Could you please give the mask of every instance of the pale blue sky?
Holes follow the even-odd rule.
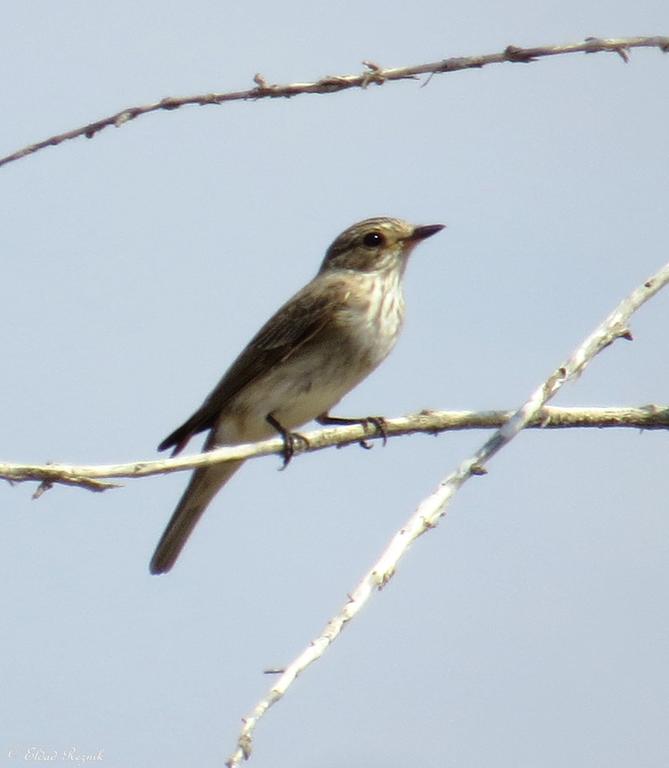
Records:
[[[627,66],[615,55],[557,57],[529,65],[505,65],[357,92],[166,112],[37,154],[0,170],[3,279],[0,284],[4,372],[0,385],[1,457],[13,461],[113,462],[156,457],[155,446],[196,408],[259,325],[313,274],[333,237],[357,219],[385,214],[449,227],[415,252],[406,277],[407,325],[392,357],[338,407],[340,415],[399,414],[426,408],[505,408],[517,405],[630,290],[667,259],[669,59],[655,50],[637,50]],[[664,768],[669,750],[668,577],[669,437],[630,430],[524,434],[458,496],[446,521],[416,544],[391,583],[258,727],[252,765],[261,768],[353,766]],[[1,656],[0,765],[21,763],[28,748],[103,754],[106,767],[221,765],[234,746],[241,718],[271,683],[261,670],[286,664],[321,629],[402,522],[442,476],[486,438],[482,432],[399,439],[365,452],[355,448],[302,457],[281,474],[276,456],[249,463],[216,499],[172,573],[160,578],[148,575],[149,558],[186,480],[184,475],[138,481],[101,495],[57,487],[33,503],[29,485],[0,485]],[[667,0],[624,2],[400,2],[106,3],[86,1],[14,3],[3,11],[0,60],[4,75],[0,154],[136,104],[168,96],[248,88],[256,71],[277,83],[359,71],[365,58],[389,67],[587,37],[668,33]],[[666,353],[669,294],[661,294],[633,319],[634,343],[617,343],[558,398],[561,404],[644,404],[669,400],[669,364]]]

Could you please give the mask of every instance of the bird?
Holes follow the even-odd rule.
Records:
[[[347,228],[330,244],[316,276],[283,305],[253,337],[197,411],[159,444],[158,450],[172,449],[172,455],[179,454],[194,435],[208,430],[203,450],[259,441],[280,433],[284,440],[284,465],[290,460],[297,436],[292,431],[311,420],[323,424],[375,421],[381,428],[380,419],[347,419],[330,416],[330,410],[384,360],[395,345],[404,320],[404,301],[401,281],[410,255],[417,244],[441,231],[445,225],[415,225],[398,218],[378,217],[366,219]],[[207,506],[244,462],[237,460],[195,469],[150,561],[150,572],[157,575],[170,571]]]

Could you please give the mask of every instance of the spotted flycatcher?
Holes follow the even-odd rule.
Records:
[[[290,456],[293,438],[291,430],[313,419],[328,424],[330,409],[379,365],[393,348],[403,324],[404,308],[401,280],[410,254],[416,244],[442,230],[444,225],[415,226],[400,219],[378,217],[362,221],[345,230],[329,247],[316,277],[279,309],[249,343],[199,409],[160,444],[159,451],[173,447],[173,455],[179,453],[195,434],[209,430],[204,450],[262,440],[278,432],[284,437],[286,461]],[[243,461],[234,461],[196,469],[158,544],[150,564],[151,574],[169,572],[203,512],[219,490],[241,466]]]

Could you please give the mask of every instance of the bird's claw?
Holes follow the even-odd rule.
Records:
[[[266,417],[266,421],[280,434],[283,439],[284,445],[282,453],[283,457],[283,463],[279,470],[284,470],[288,465],[298,449],[297,443],[300,442],[308,449],[310,444],[305,437],[295,432],[291,432],[282,425],[274,415],[270,413]]]
[[[284,446],[282,454],[283,461],[282,465],[279,469],[279,471],[283,471],[288,466],[294,455],[299,449],[297,444],[301,442],[305,448],[309,449],[309,442],[304,436],[298,433],[285,431],[282,435]]]
[[[387,425],[384,417],[376,416],[366,417],[357,419],[353,418],[333,417],[325,413],[316,418],[317,423],[324,425],[344,425],[359,424],[365,428],[370,425],[374,426],[378,434],[382,438],[384,447],[386,445],[388,437]],[[374,446],[368,440],[363,438],[357,442],[362,447],[367,450],[371,449]]]
[[[367,417],[360,422],[365,426],[372,424],[375,428],[378,434],[382,439],[383,446],[387,445],[388,437],[388,433],[386,420],[382,417],[378,416],[373,416],[371,417]],[[366,440],[362,440],[360,443],[362,447],[367,448],[373,447]]]

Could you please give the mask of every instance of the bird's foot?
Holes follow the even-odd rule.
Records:
[[[284,470],[288,465],[296,452],[300,450],[300,443],[303,449],[308,449],[310,446],[308,440],[302,434],[287,431],[281,435],[284,441],[283,458],[283,463],[280,469],[280,471]]]
[[[309,441],[301,434],[287,430],[271,413],[266,418],[267,422],[280,434],[284,442],[283,455],[283,463],[279,470],[284,470],[288,465],[298,449],[298,444],[301,443],[304,447],[309,448]]]
[[[324,425],[344,425],[359,424],[365,427],[370,425],[374,426],[379,436],[382,438],[384,447],[386,445],[388,437],[387,425],[385,419],[379,416],[372,416],[360,418],[354,418],[332,417],[328,413],[324,413],[316,418],[317,423]],[[368,440],[364,439],[359,441],[359,445],[367,450],[371,449],[373,446]]]

